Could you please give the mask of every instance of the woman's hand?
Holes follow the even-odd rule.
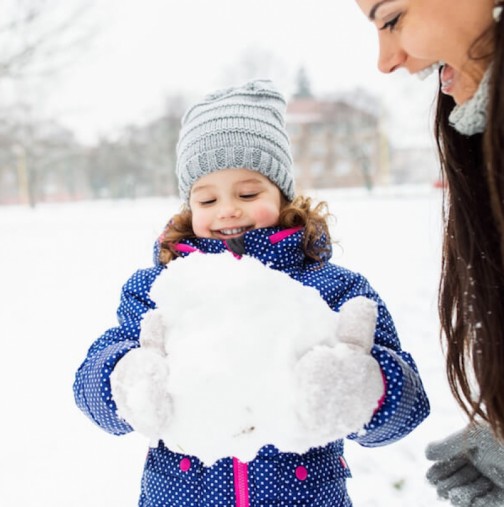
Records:
[[[451,501],[452,505],[467,507],[500,507],[504,505],[504,442],[498,440],[488,426],[475,424],[455,433],[440,441],[429,444],[426,450],[426,458],[435,462],[427,472],[427,478],[431,484],[435,486],[440,497]]]

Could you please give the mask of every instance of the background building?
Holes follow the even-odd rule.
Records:
[[[369,188],[377,184],[386,184],[390,176],[388,144],[381,130],[379,117],[377,113],[369,109],[355,105],[344,99],[317,98],[309,95],[296,95],[289,101],[287,112],[287,126],[291,139],[294,162],[298,184],[301,188],[334,187],[365,186]]]

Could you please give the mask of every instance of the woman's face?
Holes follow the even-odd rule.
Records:
[[[492,12],[494,0],[356,0],[361,10],[375,25],[378,32],[380,52],[378,66],[381,71],[387,73],[403,67],[412,74],[417,74],[421,77],[438,67],[440,63],[444,64],[440,74],[442,93],[452,96],[457,104],[461,104],[473,96],[488,64],[488,59],[474,59],[474,53],[469,58],[469,51],[473,43],[493,22]],[[476,56],[487,54],[490,48],[479,46]]]

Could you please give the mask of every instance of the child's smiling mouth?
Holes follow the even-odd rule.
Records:
[[[214,231],[214,233],[220,236],[228,238],[233,237],[239,236],[246,232],[247,231],[253,228],[253,226],[247,226],[243,227],[225,228]]]

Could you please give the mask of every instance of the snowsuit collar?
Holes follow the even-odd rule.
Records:
[[[285,229],[278,227],[271,227],[250,230],[244,233],[242,242],[243,248],[242,253],[256,258],[273,269],[283,270],[296,265],[309,264],[313,262],[305,256],[303,248],[303,238],[304,228],[300,227]],[[196,251],[207,253],[220,253],[228,251],[232,252],[235,256],[240,257],[229,241],[206,238],[192,238],[181,241],[176,247],[182,257]],[[155,254],[156,264],[159,264],[158,255],[160,246],[156,243]],[[330,258],[329,254],[322,260],[326,261]]]

